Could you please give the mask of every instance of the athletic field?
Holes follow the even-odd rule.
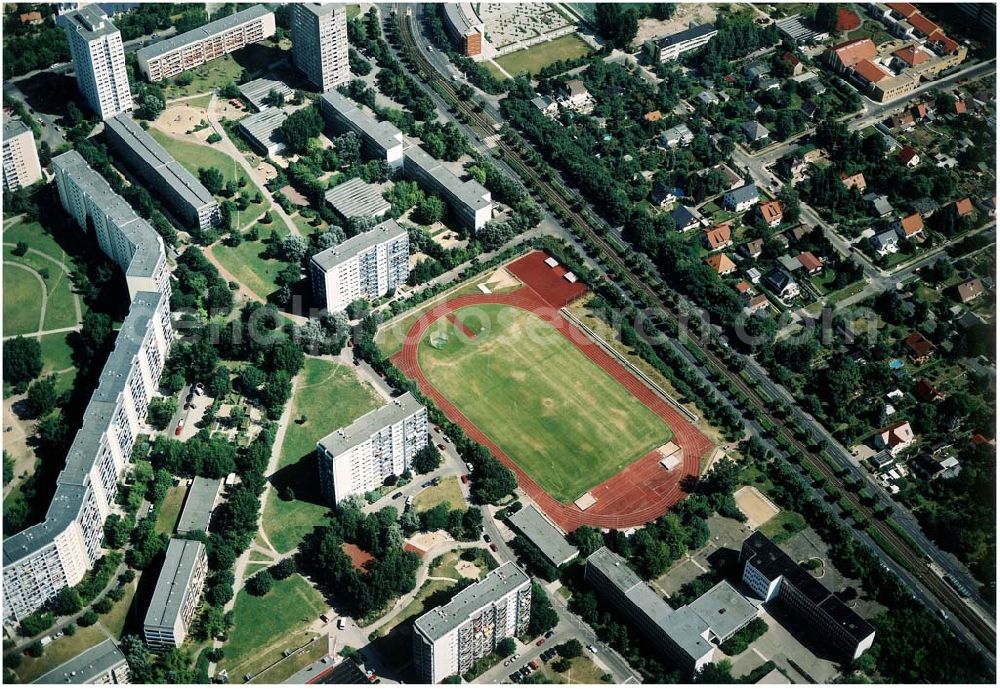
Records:
[[[563,503],[571,502],[672,438],[672,432],[664,420],[633,396],[625,387],[550,324],[526,310],[509,305],[496,303],[464,307],[438,319],[421,337],[417,350],[418,365],[429,383],[522,468],[547,493]]]

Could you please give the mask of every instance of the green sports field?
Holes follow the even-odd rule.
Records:
[[[580,352],[575,345],[533,313],[505,305],[483,304],[456,310],[455,315],[472,333],[479,333],[472,341],[445,317],[427,330],[418,347],[418,363],[428,381],[553,497],[567,504],[617,473],[648,452],[666,443],[673,435],[666,423],[629,393],[618,381]]]

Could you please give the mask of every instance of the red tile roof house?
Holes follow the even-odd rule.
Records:
[[[981,280],[977,278],[958,284],[955,288],[959,299],[964,303],[971,302],[983,294],[984,289]]]
[[[863,174],[858,172],[857,174],[851,175],[843,174],[840,179],[847,190],[856,189],[863,193],[867,189],[867,184]]]
[[[721,249],[726,248],[732,245],[731,229],[729,224],[725,223],[716,226],[707,230],[703,233],[702,240],[705,247],[711,251],[715,251]]]
[[[918,152],[913,148],[909,146],[905,146],[900,151],[898,155],[899,162],[909,168],[916,167],[920,162],[920,158]]]
[[[824,266],[822,261],[817,258],[814,254],[808,251],[804,251],[797,258],[807,273],[811,275],[814,275],[822,272]]]
[[[909,357],[916,365],[922,365],[928,361],[935,347],[921,332],[914,332],[905,339],[904,343],[906,347],[910,352]]]
[[[964,217],[972,214],[974,209],[970,198],[966,197],[955,202],[955,211],[958,217]]]
[[[931,403],[940,401],[944,399],[944,395],[927,380],[921,379],[915,384],[914,393],[917,398],[925,402]]]
[[[894,227],[895,231],[899,234],[901,238],[915,238],[921,235],[923,228],[923,219],[919,213],[914,213],[903,218],[896,223]]]
[[[747,308],[752,313],[756,313],[756,312],[769,307],[769,301],[765,294],[758,294],[752,297]]]
[[[758,207],[758,212],[765,222],[770,227],[775,227],[781,224],[783,217],[783,211],[782,204],[778,201],[761,202]]]
[[[928,117],[929,111],[929,105],[926,103],[917,103],[911,110],[913,117],[917,119],[924,119]]]
[[[967,114],[967,106],[965,102],[961,100],[956,100],[954,103],[954,114]]]
[[[915,439],[912,429],[908,421],[901,421],[887,427],[879,432],[879,433],[874,439],[874,443],[878,449],[883,449],[888,450],[891,455],[895,456],[914,443]]]
[[[705,262],[710,266],[717,275],[722,276],[730,274],[736,270],[736,264],[723,252],[718,254],[714,254],[708,257]]]
[[[735,287],[735,288],[739,295],[742,303],[748,304],[753,293],[753,290],[751,284],[745,281],[740,281]]]

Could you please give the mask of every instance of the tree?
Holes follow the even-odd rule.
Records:
[[[33,382],[28,388],[26,401],[29,408],[29,417],[34,418],[41,418],[53,411],[59,402],[59,395],[56,388],[56,379],[53,374],[43,379]]]
[[[222,173],[217,169],[213,167],[205,168],[199,167],[198,172],[199,180],[211,194],[218,195],[222,190],[225,184],[225,179]]]
[[[433,195],[426,195],[418,204],[415,213],[415,219],[422,224],[429,225],[441,221],[444,217],[446,210],[446,206],[439,196]]]
[[[41,372],[43,365],[40,345],[37,340],[17,336],[11,340],[5,341],[3,349],[3,372],[4,380],[15,385],[24,385],[38,376]]]
[[[838,9],[839,5],[835,3],[820,3],[816,11],[814,22],[818,28],[827,33],[832,33],[836,30],[838,18]]]
[[[513,638],[507,637],[500,640],[497,644],[494,652],[501,657],[504,658],[508,657],[514,654],[516,650],[516,644]]]
[[[55,621],[54,615],[50,612],[46,610],[38,610],[21,620],[19,626],[19,632],[21,636],[28,637],[36,636],[51,627]]]
[[[146,421],[149,425],[158,430],[165,430],[169,425],[173,415],[177,408],[177,400],[171,397],[158,397],[153,399],[149,402]]]
[[[303,154],[308,152],[308,146],[310,139],[317,137],[322,133],[324,126],[324,121],[317,106],[313,105],[296,111],[289,115],[282,125],[281,130],[286,144],[292,152]]]
[[[531,586],[532,592],[531,608],[528,629],[530,636],[540,635],[554,628],[558,623],[558,615],[552,606],[545,589],[533,579]]]
[[[283,580],[295,573],[296,569],[294,561],[292,558],[285,558],[268,569],[275,580]]]
[[[604,540],[603,535],[599,530],[589,526],[581,526],[569,534],[568,540],[579,548],[581,558],[586,558],[604,545]]]
[[[44,647],[41,640],[36,640],[24,651],[29,655],[35,658],[40,658],[44,653]]]
[[[98,615],[93,609],[88,609],[85,613],[78,618],[77,623],[80,627],[88,627],[92,626],[98,622]]]
[[[481,459],[473,474],[474,479],[472,493],[475,500],[483,504],[487,503],[496,504],[516,490],[517,486],[516,478],[513,472],[502,464],[486,451],[486,456]]]
[[[581,642],[577,639],[573,638],[559,645],[555,649],[560,656],[567,659],[572,659],[582,655],[583,649]]]
[[[599,3],[595,9],[595,22],[598,33],[610,43],[613,47],[625,50],[629,48],[638,31],[638,16],[635,10],[624,6],[610,3]]]
[[[294,263],[300,263],[309,250],[309,246],[308,242],[304,237],[297,235],[290,234],[281,239],[278,248],[279,255],[285,260]]]
[[[428,473],[437,469],[441,463],[441,454],[437,447],[429,441],[425,446],[414,455],[412,462],[414,471],[420,474]]]
[[[561,657],[552,662],[552,669],[557,672],[562,673],[567,672],[572,667],[571,662],[565,658]]]
[[[78,592],[74,589],[69,587],[63,587],[49,603],[50,608],[54,614],[61,617],[71,615],[79,612],[82,607],[83,603]]]

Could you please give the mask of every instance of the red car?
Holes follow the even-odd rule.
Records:
[[[545,639],[543,636],[536,641],[536,646],[540,646],[544,644]]]
[[[497,547],[495,543],[491,543],[490,545],[490,549],[494,552],[497,552]]]

